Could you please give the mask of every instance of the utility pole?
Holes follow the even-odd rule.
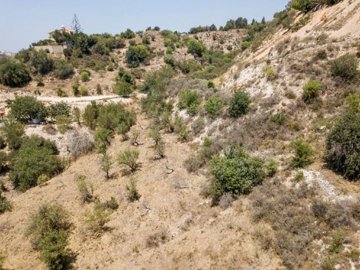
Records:
[[[80,33],[82,32],[82,28],[80,24],[76,14],[75,13],[73,18],[72,25],[72,29],[73,29],[75,33]]]

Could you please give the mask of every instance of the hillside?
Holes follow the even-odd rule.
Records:
[[[360,0],[345,0],[330,6],[316,4],[312,11],[306,12],[288,8],[276,15],[273,21],[250,24],[245,28],[199,32],[195,34],[182,34],[154,29],[111,37],[101,36],[88,54],[76,57],[76,47],[64,61],[73,66],[73,74],[64,80],[56,77],[56,67],[45,74],[35,74],[32,60],[20,63],[31,73],[31,80],[20,87],[0,85],[0,108],[6,113],[2,131],[0,205],[0,270],[3,256],[3,269],[51,269],[46,262],[65,265],[57,269],[323,269],[360,269],[360,59]],[[47,230],[52,226],[38,222],[34,228],[35,215],[44,204],[61,206],[69,224],[60,226],[61,211],[42,216],[55,223],[53,231],[35,234],[35,230]],[[103,55],[96,53],[101,44],[110,40],[125,43]],[[147,56],[140,61],[140,53],[129,63],[129,52],[135,47]],[[50,142],[25,136],[38,135],[55,143],[56,152]],[[40,120],[43,106],[48,114]],[[30,60],[37,54],[30,50]]]

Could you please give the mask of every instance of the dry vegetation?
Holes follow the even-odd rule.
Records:
[[[257,22],[245,26],[242,18],[227,23],[228,31],[218,31],[212,26],[193,29],[193,34],[183,34],[154,28],[136,34],[130,30],[115,36],[99,35],[72,37],[85,38],[94,43],[88,48],[75,47],[67,53],[63,61],[54,61],[42,53],[24,51],[0,68],[1,83],[0,102],[6,113],[0,136],[0,269],[308,269],[358,269],[360,265],[359,237],[360,219],[360,144],[360,106],[359,29],[354,21],[359,17],[359,0],[320,2],[292,1],[293,7],[277,14],[272,22]],[[15,82],[7,73],[10,67],[18,72]]]

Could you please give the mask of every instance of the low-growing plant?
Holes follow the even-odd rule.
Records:
[[[6,212],[7,211],[11,211],[12,209],[11,203],[9,201],[6,197],[2,195],[2,191],[0,189],[0,215]]]
[[[105,174],[106,179],[110,179],[110,172],[113,163],[112,158],[109,154],[105,152],[105,153],[102,154],[101,159],[101,168]]]
[[[80,76],[82,82],[88,82],[90,79],[90,72],[86,70],[82,70],[84,71],[81,71]]]
[[[243,91],[236,91],[230,101],[229,108],[229,115],[234,118],[236,118],[240,117],[244,115],[248,112],[251,101],[250,95],[247,92]]]
[[[88,231],[92,234],[96,236],[100,235],[101,233],[105,231],[106,227],[105,224],[110,220],[109,215],[110,217],[109,213],[102,203],[98,202],[100,201],[96,201],[94,207],[92,211],[88,211],[85,215],[85,226]]]
[[[187,111],[190,115],[194,115],[198,112],[198,108],[200,103],[200,96],[196,93],[198,92],[188,89],[184,89],[180,91],[179,97],[179,101],[178,105],[180,109],[186,109]]]
[[[205,110],[210,117],[214,118],[220,114],[224,104],[223,100],[219,97],[215,96],[211,96],[205,104],[205,106],[204,104]]]
[[[294,155],[291,162],[292,167],[297,168],[303,168],[308,165],[310,165],[313,161],[313,157],[314,153],[313,150],[310,145],[303,140],[301,139],[297,139],[291,143],[291,146],[294,152]]]
[[[48,109],[49,115],[53,120],[54,118],[55,120],[56,116],[62,115],[65,116],[70,116],[71,107],[65,102],[59,102],[55,104],[51,104]]]
[[[322,84],[317,81],[313,80],[310,80],[304,85],[303,90],[302,98],[305,103],[310,103],[314,101],[319,95],[320,92],[322,88]]]
[[[22,138],[25,133],[24,125],[18,122],[14,121],[10,119],[11,120],[5,120],[4,123],[3,127],[1,129],[2,133],[6,140],[8,147],[12,150],[16,150],[20,148],[22,142]]]
[[[82,203],[88,203],[93,202],[95,198],[94,199],[93,191],[93,187],[92,185],[88,186],[88,185],[86,182],[86,176],[82,175],[79,175],[76,180]]]
[[[70,225],[68,213],[58,204],[45,204],[40,207],[36,213],[32,214],[29,225],[27,229],[27,234],[31,239],[34,249],[40,251],[40,257],[47,265],[50,270],[68,269],[72,260],[72,251],[67,247],[70,234]]]
[[[54,75],[56,78],[64,80],[70,77],[74,74],[74,70],[73,66],[69,63],[62,59],[61,60],[57,60],[55,63]]]
[[[238,147],[231,147],[225,151],[225,157],[215,156],[211,162],[211,172],[213,176],[211,187],[211,192],[214,202],[217,202],[222,195],[226,193],[231,193],[235,195],[247,194],[250,193],[253,187],[261,183],[266,175],[263,161],[249,155],[242,149]]]
[[[111,143],[112,133],[110,130],[103,128],[99,128],[96,130],[95,137],[95,144],[96,148],[99,153],[105,153],[107,149],[108,145],[109,147]]]
[[[331,130],[326,139],[326,152],[325,159],[329,168],[342,175],[349,180],[356,180],[360,178],[360,135],[360,97],[356,95],[351,95],[347,100],[346,109],[336,122],[334,126]]]
[[[357,60],[355,55],[350,54],[346,54],[332,61],[331,66],[331,72],[332,76],[336,78],[340,78],[348,82],[352,81],[357,78],[359,74],[358,67],[358,60]]]
[[[11,61],[6,61],[2,63],[0,63],[0,83],[7,86],[12,87],[22,87],[26,85],[31,81],[31,77],[25,65],[20,63],[15,62],[10,60]]]
[[[21,146],[11,164],[9,177],[12,182],[14,187],[22,191],[26,191],[28,189],[37,185],[38,178],[42,175],[47,175],[48,177],[52,177],[60,173],[64,169],[64,165],[57,155],[57,149],[55,143],[37,136],[31,136],[23,139]]]
[[[133,149],[129,148],[123,151],[118,154],[118,162],[120,165],[124,165],[128,167],[132,173],[136,171],[139,167],[140,165],[137,161],[139,157],[139,152],[137,149]]]
[[[126,187],[127,194],[127,198],[129,202],[133,202],[138,200],[142,197],[141,196],[137,188],[136,180],[132,178],[131,178],[128,185]]]
[[[264,67],[263,71],[268,81],[272,81],[276,79],[277,75],[277,73],[273,66],[268,65]]]
[[[283,125],[286,120],[286,116],[282,113],[277,113],[271,116],[271,120],[272,122],[277,124],[279,125]]]
[[[71,129],[71,118],[69,116],[63,115],[57,115],[55,119],[58,131],[62,134],[63,134],[70,129]]]

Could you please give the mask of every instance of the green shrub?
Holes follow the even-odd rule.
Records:
[[[331,73],[333,77],[337,78],[337,77],[342,79],[347,82],[352,81],[357,78],[359,74],[358,67],[358,60],[357,60],[355,55],[350,54],[346,54],[332,61],[331,66]]]
[[[139,167],[139,165],[137,161],[139,157],[139,151],[136,149],[131,149],[129,148],[123,151],[118,154],[118,163],[121,165],[123,165],[128,166],[131,172],[135,172]]]
[[[298,140],[293,141],[291,145],[292,148],[294,152],[294,155],[291,162],[293,168],[302,168],[306,166],[311,164],[313,161],[313,151],[310,145],[301,139],[296,139]]]
[[[79,96],[80,94],[80,92],[79,87],[80,87],[78,83],[76,83],[72,85],[73,95],[75,96]]]
[[[175,60],[174,56],[170,54],[166,54],[164,57],[164,62],[169,65],[173,67],[175,66]]]
[[[94,235],[100,235],[106,229],[105,224],[110,220],[109,216],[109,212],[107,210],[104,206],[104,205],[97,201],[94,206],[94,207],[92,211],[88,211],[85,216],[85,225],[87,230]]]
[[[96,94],[98,95],[102,95],[103,93],[102,88],[100,84],[97,84],[96,89]]]
[[[125,81],[119,81],[121,82],[117,82],[114,86],[114,93],[122,97],[130,97],[133,91],[133,85]]]
[[[276,79],[277,75],[277,73],[273,66],[268,65],[264,67],[263,71],[268,81],[272,81]]]
[[[22,87],[26,85],[31,81],[31,77],[29,73],[24,64],[18,63],[11,61],[5,61],[4,63],[0,63],[0,83],[10,87]]]
[[[92,102],[91,104],[87,105],[85,109],[83,114],[83,118],[84,124],[88,127],[93,130],[96,128],[97,123],[97,119],[99,115],[99,106],[95,103],[97,102]]]
[[[134,46],[130,46],[125,55],[127,65],[131,68],[133,68],[137,67],[141,64],[145,62],[149,57],[150,56],[150,52],[148,48],[144,45],[138,45]]]
[[[136,185],[136,181],[132,178],[131,178],[129,183],[126,187],[127,193],[127,198],[129,202],[133,202],[139,200],[141,197],[140,193],[139,193]]]
[[[47,54],[44,50],[39,50],[41,51],[33,51],[30,61],[31,66],[32,66],[37,74],[45,75],[52,71],[53,70],[54,62],[51,58],[49,58]]]
[[[179,101],[178,105],[179,109],[186,109],[187,111],[190,115],[194,115],[197,113],[199,104],[200,104],[200,96],[196,93],[198,92],[188,89],[184,89],[180,91],[179,96]]]
[[[135,33],[130,29],[127,29],[125,32],[121,33],[121,37],[127,39],[131,39],[135,37]]]
[[[317,81],[313,80],[310,80],[304,85],[303,90],[302,98],[305,103],[310,103],[319,96],[319,94],[322,88],[322,84]]]
[[[179,116],[176,116],[173,125],[173,129],[174,131],[178,136],[179,141],[184,142],[188,141],[190,137],[189,132],[187,128],[187,126]]]
[[[66,102],[57,102],[59,103],[51,104],[48,109],[49,115],[52,119],[54,119],[58,116],[61,115],[66,116],[70,116],[70,112],[71,108]]]
[[[6,141],[4,138],[5,137],[0,136],[0,149],[3,149],[7,146]]]
[[[9,177],[15,188],[24,191],[37,185],[38,178],[43,175],[50,177],[54,176],[62,171],[64,167],[60,159],[55,155],[57,150],[55,144],[40,137],[32,136],[24,139],[22,144],[11,164],[10,173]]]
[[[0,173],[4,172],[7,168],[9,158],[8,154],[4,151],[0,151]],[[0,193],[1,191],[1,182],[0,184]]]
[[[82,85],[80,88],[80,90],[79,94],[82,96],[89,96],[89,92],[86,86]]]
[[[112,132],[109,130],[104,128],[100,128],[96,130],[95,137],[95,145],[99,153],[105,153],[107,149],[107,147],[111,144]]]
[[[336,122],[334,126],[331,130],[326,139],[326,154],[325,159],[329,168],[342,175],[349,180],[356,180],[360,178],[360,111],[360,96],[353,95],[348,98],[347,107],[345,111]]]
[[[190,60],[177,61],[175,62],[175,66],[177,66],[182,73],[185,74],[191,74],[197,71],[202,70],[202,67],[196,60],[192,59],[188,59]]]
[[[265,163],[265,167],[266,175],[270,177],[272,177],[277,173],[278,169],[278,165],[276,161],[277,160],[271,159],[269,160]]]
[[[229,110],[229,115],[232,117],[237,118],[244,115],[248,112],[249,108],[249,106],[251,103],[250,95],[246,92],[242,91],[238,91],[233,94],[233,96],[230,101]]]
[[[104,171],[106,179],[110,179],[110,171],[113,163],[112,161],[112,157],[108,154],[105,152],[104,152],[101,158],[101,169]]]
[[[62,134],[63,134],[70,129],[71,129],[71,118],[69,116],[63,115],[57,115],[55,119],[58,131]]]
[[[48,269],[55,270],[68,269],[71,263],[72,254],[71,250],[67,247],[70,234],[70,228],[69,215],[60,205],[54,204],[43,204],[36,213],[31,216],[29,225],[27,229],[27,235],[30,236],[34,249],[40,251],[40,257],[47,265]]]
[[[17,120],[22,122],[26,122],[32,119],[36,119],[43,120],[47,117],[48,113],[47,109],[46,108],[42,102],[36,100],[36,98],[29,96],[19,96],[14,99],[16,100],[11,101],[9,105],[10,111],[10,115],[16,119]]]
[[[84,82],[88,82],[90,79],[90,72],[86,70],[83,70],[80,74],[81,81]]]
[[[134,113],[128,111],[120,104],[110,103],[100,107],[99,112],[97,119],[98,126],[107,129],[111,131],[125,132],[125,133],[129,131],[132,125],[134,125],[136,120]]]
[[[7,211],[11,211],[12,207],[10,202],[9,202],[7,198],[2,195],[2,191],[0,189],[0,215],[6,212]],[[0,268],[1,270],[1,266]]]
[[[3,135],[5,138],[9,148],[12,150],[16,150],[20,148],[22,141],[22,137],[25,133],[24,125],[18,122],[11,120],[6,120],[3,127],[1,128]]]
[[[1,252],[0,255],[0,270],[6,270],[4,267],[5,258],[6,258]]]
[[[193,55],[198,57],[202,57],[204,53],[206,50],[206,48],[203,43],[195,39],[190,39],[186,44],[188,48],[188,53],[193,54]]]
[[[164,67],[157,71],[149,73],[146,77],[142,87],[142,92],[146,93],[147,97],[142,100],[142,108],[144,112],[153,117],[155,116],[159,116],[166,111],[172,110],[170,105],[166,101],[166,88],[170,85],[171,79],[175,74],[174,70],[169,67]]]
[[[90,203],[94,201],[93,188],[91,184],[90,187],[89,187],[86,181],[86,176],[82,175],[81,175],[76,178],[77,186],[77,187],[79,191],[82,203]]]
[[[286,116],[282,113],[278,113],[271,116],[271,121],[279,125],[285,124],[284,123],[286,120]]]
[[[55,63],[54,76],[59,79],[63,80],[68,78],[72,76],[74,73],[74,69],[72,65],[64,60],[60,59],[62,60],[57,60]]]
[[[257,158],[251,156],[244,152],[244,150],[238,147],[232,147],[226,151],[224,157],[218,156],[214,157],[211,162],[211,172],[213,176],[211,188],[212,197],[216,202],[224,193],[231,193],[235,195],[247,194],[251,192],[252,188],[256,185],[260,184],[266,175],[263,161]]]
[[[204,104],[205,110],[210,117],[214,118],[220,114],[224,104],[221,98],[216,96],[211,96],[205,104],[205,106]]]

